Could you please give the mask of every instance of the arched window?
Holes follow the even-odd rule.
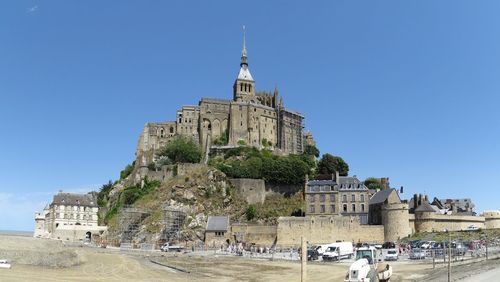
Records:
[[[249,92],[253,91],[251,89],[251,84],[249,84]]]
[[[163,138],[164,136],[164,130],[162,127],[160,130],[160,137]]]
[[[171,132],[169,133],[174,133],[174,128],[171,126],[169,130]]]
[[[243,89],[243,84],[241,82],[240,86],[240,90],[242,93]]]

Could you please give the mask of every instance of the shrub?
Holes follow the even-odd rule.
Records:
[[[129,176],[132,172],[134,168],[135,162],[135,160],[132,164],[128,164],[120,173],[120,180],[124,179]]]
[[[174,163],[197,163],[201,161],[202,153],[198,145],[193,140],[183,137],[179,136],[172,141],[163,148],[158,155],[167,157]]]
[[[257,211],[255,206],[253,205],[249,205],[245,211],[245,214],[247,221],[252,221],[257,215]]]

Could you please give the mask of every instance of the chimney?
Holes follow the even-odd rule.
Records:
[[[418,198],[417,194],[414,194],[413,197],[413,207],[415,210],[418,206]]]

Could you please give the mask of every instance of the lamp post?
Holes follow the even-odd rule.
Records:
[[[448,280],[446,281],[451,282],[451,232],[449,230],[445,230],[446,233],[448,233],[448,271],[447,276]]]

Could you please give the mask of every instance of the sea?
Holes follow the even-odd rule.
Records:
[[[33,237],[33,231],[23,231],[5,230],[0,230],[0,235],[18,236],[29,237]]]

